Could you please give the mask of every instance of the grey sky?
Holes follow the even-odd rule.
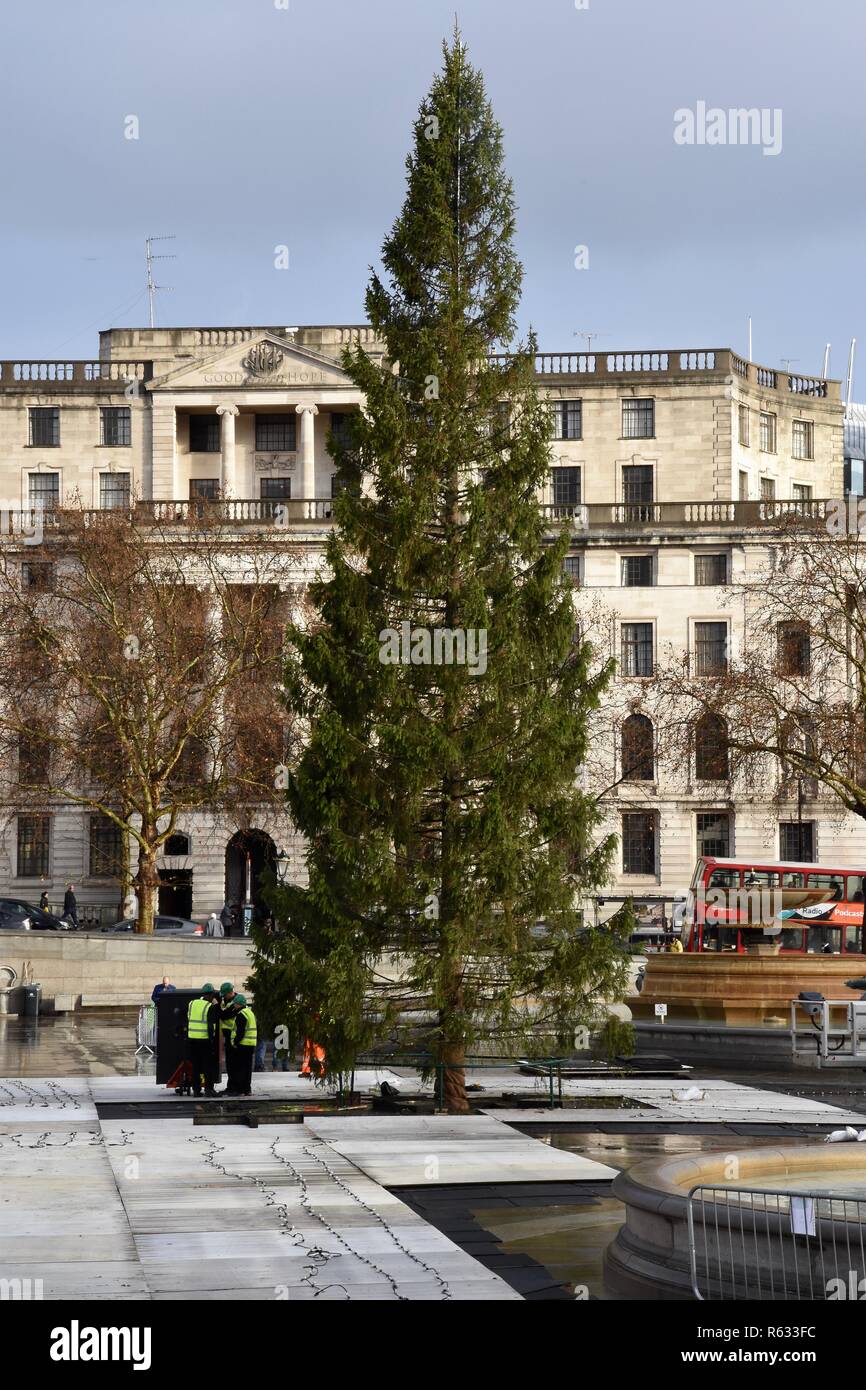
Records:
[[[401,201],[411,121],[436,67],[458,0],[290,0],[286,11],[270,0],[41,0],[37,6],[2,6],[0,110],[3,156],[2,356],[91,356],[99,327],[147,321],[144,290],[143,237],[173,231],[176,260],[160,264],[159,277],[176,290],[161,297],[157,322],[189,324],[352,322],[362,319],[366,275]],[[507,157],[519,204],[519,249],[526,268],[522,321],[535,323],[543,347],[558,351],[582,344],[575,330],[596,331],[601,348],[746,346],[746,315],[753,314],[755,359],[774,366],[788,356],[802,372],[818,371],[825,341],[833,343],[831,374],[842,376],[849,337],[863,338],[864,123],[861,117],[866,6],[856,0],[725,0],[591,0],[584,11],[569,0],[459,0],[460,23],[505,130]],[[673,141],[674,111],[703,100],[711,107],[782,108],[784,148],[774,159],[755,146],[679,146]],[[290,246],[290,270],[274,269],[274,246]],[[140,139],[124,139],[126,116],[139,117]],[[574,249],[589,247],[589,270],[574,269]]]

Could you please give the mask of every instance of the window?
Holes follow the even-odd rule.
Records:
[[[22,583],[23,587],[32,591],[49,592],[54,590],[55,570],[54,563],[39,561],[37,562],[26,562],[22,564]]]
[[[792,496],[795,500],[808,501],[812,499],[813,495],[813,489],[812,485],[794,483],[792,486]]]
[[[625,874],[654,875],[656,860],[656,823],[654,815],[650,813],[625,813],[622,818],[623,871]]]
[[[647,716],[635,713],[629,716],[622,725],[621,738],[621,760],[623,781],[654,781],[654,734],[652,722]]]
[[[189,487],[190,500],[202,499],[209,500],[214,500],[219,497],[220,487],[220,478],[198,478],[190,480]]]
[[[760,451],[767,453],[776,453],[776,415],[768,412],[760,412]]]
[[[29,412],[29,442],[31,446],[42,447],[60,447],[60,412],[58,407],[30,407]]]
[[[809,629],[805,623],[791,621],[777,623],[777,652],[779,673],[783,675],[805,675],[809,673],[811,664],[810,637]]]
[[[624,465],[622,469],[622,483],[623,501],[626,507],[625,520],[647,521],[652,519],[652,507],[654,490],[653,469],[652,465]]]
[[[46,783],[49,777],[50,757],[50,745],[35,727],[30,733],[21,733],[18,738],[18,781],[21,786],[37,786]]]
[[[563,573],[573,586],[579,586],[582,581],[582,556],[578,555],[568,555],[563,558],[562,567]]]
[[[100,412],[100,442],[102,446],[119,447],[129,447],[131,443],[131,409],[127,407],[101,407]]]
[[[176,833],[168,837],[165,843],[163,852],[166,857],[181,857],[188,856],[190,852],[190,841],[188,835],[181,833]]]
[[[25,814],[17,817],[17,877],[22,878],[34,878],[47,877],[49,873],[50,819],[48,815]]]
[[[623,556],[621,560],[621,582],[624,587],[645,587],[654,585],[654,570],[652,554]]]
[[[203,452],[220,453],[220,418],[214,414],[189,416],[189,449],[191,453],[199,453]]]
[[[701,586],[725,585],[728,581],[727,576],[727,567],[728,557],[726,553],[711,553],[695,555],[695,584]]]
[[[349,484],[344,480],[339,471],[335,471],[331,476],[330,483],[331,498],[334,499],[349,489]],[[355,495],[359,496],[360,492],[356,483],[352,490]]]
[[[771,478],[762,476],[760,480],[760,492],[762,501],[774,501],[776,494],[776,487],[775,480]]]
[[[56,472],[49,473],[33,473],[29,475],[28,483],[29,493],[29,505],[33,508],[43,508],[47,510],[57,507],[59,499],[60,474]]]
[[[792,456],[797,459],[810,460],[814,459],[814,427],[811,421],[794,420],[792,426]]]
[[[260,481],[260,498],[265,499],[291,499],[291,479],[288,475],[279,477],[263,477]]]
[[[741,404],[738,407],[738,416],[739,444],[744,447],[750,447],[750,413],[747,405]]]
[[[131,476],[128,472],[100,474],[100,507],[104,509],[129,509],[131,496]]]
[[[729,773],[728,740],[727,725],[723,718],[708,711],[703,714],[695,727],[695,776],[698,781],[720,781],[727,780]]]
[[[802,799],[814,800],[818,795],[818,779],[811,772],[818,755],[814,732],[815,727],[813,717],[807,713],[793,713],[785,719],[780,730],[781,766],[782,789],[785,795]]]
[[[297,416],[293,414],[261,414],[257,413],[255,417],[255,450],[266,452],[291,452],[296,450],[296,432]]]
[[[342,413],[330,412],[330,430],[335,442],[347,448],[351,442],[351,414],[347,412]]]
[[[556,467],[551,470],[552,499],[554,506],[573,507],[580,505],[581,501],[581,469],[577,467]]]
[[[696,622],[695,627],[695,675],[711,675],[724,673],[727,669],[727,624],[723,622]]]
[[[720,811],[697,813],[696,819],[697,833],[697,853],[699,857],[718,858],[728,858],[730,854],[730,814]]]
[[[803,862],[814,862],[816,857],[815,852],[815,821],[810,821],[779,822],[780,859],[784,861]],[[819,886],[812,882],[811,887]]]
[[[622,676],[645,677],[653,675],[653,627],[651,623],[623,623],[621,629],[621,672]]]
[[[555,402],[552,407],[554,438],[558,440],[578,440],[582,438],[582,400]]]
[[[89,837],[89,876],[96,878],[119,878],[122,870],[122,854],[123,838],[122,831],[110,818],[100,814],[94,814],[90,816]]]
[[[738,495],[740,501],[749,501],[749,477],[748,472],[744,470],[739,470],[739,490]]]
[[[627,399],[622,401],[622,438],[650,438],[654,436],[654,399]]]

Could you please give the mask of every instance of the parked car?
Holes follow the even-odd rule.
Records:
[[[67,919],[59,917],[45,910],[23,901],[3,898],[0,901],[0,913],[7,913],[16,914],[21,917],[25,916],[30,919],[30,927],[34,930],[55,930],[60,931],[75,930],[74,925]]]
[[[157,915],[154,925],[154,934],[167,937],[172,936],[203,936],[204,928],[202,924],[186,919],[171,916]],[[124,919],[111,926],[101,929],[105,932],[135,934],[135,921],[131,919]]]
[[[31,920],[27,914],[13,907],[5,908],[0,904],[0,930],[10,930],[27,931],[31,930]]]

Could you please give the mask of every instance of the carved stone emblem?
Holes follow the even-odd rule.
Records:
[[[255,345],[242,360],[242,366],[255,376],[271,376],[281,367],[284,357],[283,351],[276,344],[262,341]]]

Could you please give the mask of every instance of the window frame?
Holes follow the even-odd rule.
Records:
[[[620,676],[625,679],[648,679],[653,677],[655,670],[655,625],[652,620],[638,619],[636,620],[620,620],[619,648],[620,654]],[[629,664],[625,659],[626,651],[633,652],[636,658],[640,652],[649,652],[649,670],[632,672],[626,669]],[[649,641],[645,636],[626,639],[626,629],[635,629],[638,628],[649,629]],[[635,659],[633,665],[641,665],[640,660]]]
[[[100,419],[99,436],[99,447],[110,448],[130,448],[132,444],[132,412],[130,406],[99,406]],[[124,422],[124,427],[118,432],[126,438],[110,439],[106,438],[106,423],[109,418]]]
[[[579,441],[583,439],[582,397],[551,402],[553,418],[553,440],[561,442]],[[574,427],[574,421],[576,417],[576,431]]]
[[[621,812],[621,851],[623,876],[653,878],[657,877],[659,854],[659,823],[657,814],[652,811],[634,811],[630,810]],[[630,855],[637,835],[649,837],[649,856],[641,852],[640,867],[635,867]],[[644,830],[627,833],[626,822],[644,821]],[[646,866],[651,860],[651,868]]]
[[[61,422],[60,418],[61,410],[60,406],[28,406],[28,447],[35,448],[61,448]],[[44,421],[47,416],[52,416],[50,439],[36,439],[34,427],[37,420]]]
[[[621,440],[637,439],[651,439],[656,437],[655,396],[621,398]],[[650,429],[642,428],[648,421]]]
[[[51,816],[47,813],[18,813],[16,820],[16,878],[26,880],[50,878],[51,860]],[[31,854],[39,857],[33,858],[33,869],[29,872],[24,866],[22,828],[25,822],[32,822],[34,827],[44,832],[44,841],[36,834],[33,838]]]
[[[256,411],[254,418],[254,445],[256,453],[297,453],[297,414],[290,412],[272,412]],[[277,431],[290,442],[276,443]],[[260,442],[267,437],[268,442]]]

